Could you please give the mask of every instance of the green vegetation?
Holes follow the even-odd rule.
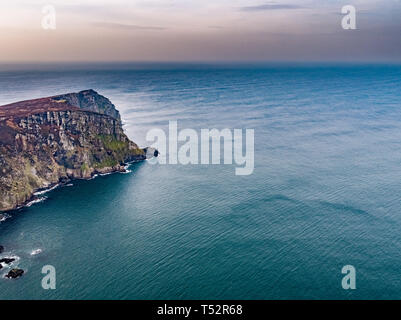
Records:
[[[94,164],[94,168],[101,169],[99,168],[110,167],[116,166],[119,162],[116,160],[112,158],[109,157],[104,159],[101,162]]]
[[[57,103],[65,103],[68,101],[64,99],[60,99],[58,100],[52,100],[55,101]]]
[[[106,149],[108,149],[112,151],[121,151],[128,148],[128,143],[123,141],[117,140],[115,136],[111,135],[99,135],[98,137],[103,143]]]
[[[86,172],[89,171],[89,167],[87,163],[83,163],[81,166],[81,168],[80,168],[82,172]]]

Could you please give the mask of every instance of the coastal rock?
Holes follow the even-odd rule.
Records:
[[[11,278],[17,278],[22,276],[24,272],[24,270],[15,268],[11,270],[10,270],[6,276],[4,277]]]
[[[146,159],[149,159],[154,157],[158,157],[159,153],[160,152],[156,149],[151,147],[147,147],[143,149],[146,155]]]
[[[0,107],[0,211],[12,210],[21,206],[32,200],[36,191],[46,189],[61,183],[65,183],[73,179],[88,179],[98,173],[107,173],[119,171],[124,171],[124,164],[128,162],[145,160],[147,156],[145,151],[129,140],[123,131],[119,113],[108,99],[91,90],[86,90],[78,93],[73,93],[52,97],[18,102]]]
[[[0,263],[10,264],[12,262],[16,260],[13,258],[2,258],[1,260],[0,258]]]

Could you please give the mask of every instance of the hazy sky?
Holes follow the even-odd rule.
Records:
[[[0,61],[194,61],[239,60],[247,61],[304,60],[360,60],[401,61],[401,0],[278,0],[274,1],[252,0],[73,0],[0,0]],[[343,30],[341,26],[341,7],[349,4],[355,6],[357,11],[357,30]],[[44,30],[41,23],[44,16],[41,9],[48,4],[55,6],[56,14],[56,30]]]

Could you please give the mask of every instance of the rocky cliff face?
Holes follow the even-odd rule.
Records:
[[[71,93],[52,97],[53,100],[58,101],[66,101],[69,105],[81,108],[82,109],[95,112],[102,114],[106,114],[120,121],[121,122],[119,111],[115,107],[108,98],[104,97],[91,89],[90,90],[86,90],[76,93]]]
[[[0,106],[0,211],[4,211],[14,209],[30,200],[36,190],[49,187],[58,183],[77,178],[89,178],[96,173],[104,173],[124,170],[125,162],[144,160],[147,153],[127,138],[123,131],[119,113],[107,98],[101,96],[91,89],[82,92],[47,98],[25,101],[4,106]]]

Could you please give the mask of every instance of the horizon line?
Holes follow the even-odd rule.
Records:
[[[18,61],[8,60],[0,61],[0,65],[11,64],[16,65],[39,64],[48,64],[46,65],[55,64],[157,64],[229,64],[263,64],[286,63],[341,63],[346,64],[353,63],[372,64],[370,63],[381,64],[396,64],[401,63],[401,58],[399,59],[378,59],[376,60],[370,59],[352,60],[354,59],[342,60],[335,59],[307,60],[101,60],[97,61],[81,60],[62,60],[46,61],[28,60]]]

